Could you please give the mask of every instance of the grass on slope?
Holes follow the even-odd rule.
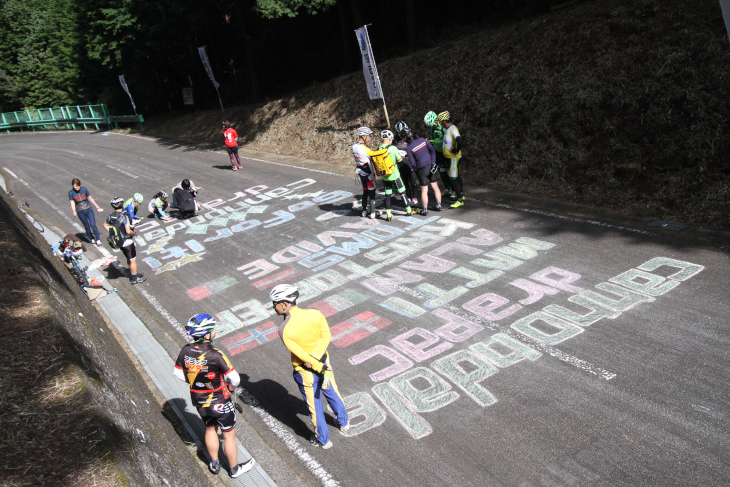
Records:
[[[717,0],[698,0],[690,4],[681,0],[586,0],[571,7],[453,41],[438,47],[378,65],[392,123],[402,119],[424,134],[423,117],[428,110],[449,110],[464,138],[463,174],[466,184],[559,199],[617,210],[633,216],[676,219],[694,225],[730,230],[730,137],[727,126],[730,115],[730,45]],[[264,104],[198,112],[181,117],[151,120],[146,132],[222,143],[220,121],[226,117],[234,123],[243,146],[251,149],[326,161],[340,165],[351,164],[350,145],[355,141],[354,128],[366,124],[377,130],[386,125],[380,100],[368,101],[362,73],[357,72]],[[376,57],[378,39],[372,39]]]

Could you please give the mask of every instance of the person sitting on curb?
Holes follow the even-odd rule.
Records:
[[[130,283],[134,285],[144,282],[146,279],[142,273],[137,274],[136,249],[133,238],[134,234],[129,217],[122,211],[124,202],[122,198],[117,197],[111,200],[111,205],[114,210],[107,218],[103,225],[108,232],[113,225],[116,228],[122,238],[122,242],[119,248],[126,258],[130,273]]]
[[[165,211],[168,206],[167,200],[168,194],[164,191],[160,191],[154,195],[148,206],[149,212],[156,218],[161,219],[165,221],[169,221],[170,219],[169,215]]]
[[[220,470],[218,428],[222,431],[224,449],[230,468],[230,478],[236,478],[254,467],[256,461],[252,458],[243,463],[238,464],[235,429],[236,419],[233,393],[240,382],[240,377],[227,357],[211,343],[216,334],[214,318],[208,314],[196,314],[187,321],[186,330],[194,342],[185,345],[180,352],[173,369],[174,376],[189,385],[191,399],[206,427],[204,440],[206,449],[210,458],[209,469],[213,474],[218,474]]]

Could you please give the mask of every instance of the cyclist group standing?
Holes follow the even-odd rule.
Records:
[[[415,136],[413,131],[405,122],[401,121],[395,124],[395,134],[389,130],[382,131],[380,135],[383,142],[378,150],[386,149],[395,169],[391,172],[382,175],[385,197],[385,220],[392,221],[391,200],[394,189],[401,196],[408,215],[415,213],[413,208],[418,206],[420,195],[420,215],[427,216],[429,209],[429,186],[435,199],[434,211],[442,211],[442,196],[447,196],[453,201],[450,208],[459,208],[465,205],[463,182],[459,169],[462,145],[461,136],[448,111],[437,114],[433,111],[429,111],[423,119],[429,131],[427,138]],[[369,127],[360,127],[357,132],[358,138],[352,149],[356,165],[355,173],[359,176],[363,186],[362,205],[362,216],[373,218],[380,216],[380,212],[375,210],[375,180],[376,172],[373,166],[373,158],[380,156],[366,145],[372,140],[373,132]],[[439,188],[437,175],[440,175],[444,188],[443,194]]]

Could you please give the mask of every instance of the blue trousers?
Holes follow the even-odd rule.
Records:
[[[77,211],[77,216],[81,221],[84,226],[87,240],[91,242],[94,242],[100,239],[98,230],[95,221],[94,208],[90,208],[86,210]],[[92,229],[94,238],[92,240]]]
[[[310,412],[310,418],[314,427],[317,440],[323,445],[329,443],[329,433],[323,409],[322,397],[323,395],[335,414],[340,425],[346,425],[349,420],[347,411],[340,395],[338,391],[334,376],[332,376],[330,389],[321,389],[323,376],[308,370],[295,370],[293,376],[298,385],[303,398],[307,404]]]

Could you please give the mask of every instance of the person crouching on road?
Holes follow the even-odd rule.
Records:
[[[212,345],[212,340],[216,335],[214,318],[207,314],[196,314],[186,323],[186,332],[195,341],[184,346],[178,356],[173,372],[174,376],[189,384],[191,399],[205,425],[205,445],[210,458],[209,469],[214,475],[220,472],[218,427],[222,432],[225,453],[230,467],[230,477],[236,478],[253,468],[255,462],[253,458],[243,463],[238,464],[235,431],[236,419],[234,401],[231,394],[240,383],[240,377],[227,357]]]
[[[310,417],[316,433],[310,439],[311,444],[327,449],[333,446],[329,438],[328,426],[325,419],[321,396],[323,395],[336,417],[342,433],[350,428],[348,414],[335,382],[327,350],[331,339],[331,333],[325,317],[321,312],[315,309],[301,309],[296,304],[300,292],[294,285],[280,284],[271,289],[270,298],[277,314],[285,317],[278,331],[286,347],[291,353],[291,360],[294,368],[293,376],[310,411]]]
[[[186,219],[195,216],[196,212],[199,211],[199,205],[195,197],[195,193],[191,188],[191,183],[188,179],[184,179],[181,183],[181,187],[174,188],[173,195],[173,206],[177,207],[179,212],[179,217],[182,219]]]
[[[135,193],[134,197],[129,199],[124,202],[123,211],[129,218],[132,226],[141,222],[142,218],[137,215],[139,205],[143,202],[144,199],[142,194],[138,193]]]
[[[108,232],[113,224],[119,231],[122,241],[119,248],[125,256],[130,272],[130,283],[134,285],[147,281],[142,273],[137,274],[136,249],[135,244],[133,239],[134,233],[130,219],[123,211],[124,200],[118,197],[111,200],[111,205],[114,210],[114,212],[108,216],[103,225]]]
[[[154,195],[148,206],[148,211],[156,218],[161,219],[165,221],[169,221],[170,217],[165,211],[168,207],[167,199],[168,195],[165,191],[160,191]]]
[[[391,221],[393,216],[391,210],[391,199],[394,190],[400,194],[404,201],[407,215],[411,215],[412,211],[410,203],[405,195],[405,186],[401,177],[398,165],[403,161],[399,151],[393,143],[394,134],[389,130],[385,130],[380,133],[383,143],[379,146],[379,150],[388,149],[388,154],[394,165],[394,172],[387,176],[383,176],[383,180],[385,196],[386,220]]]

